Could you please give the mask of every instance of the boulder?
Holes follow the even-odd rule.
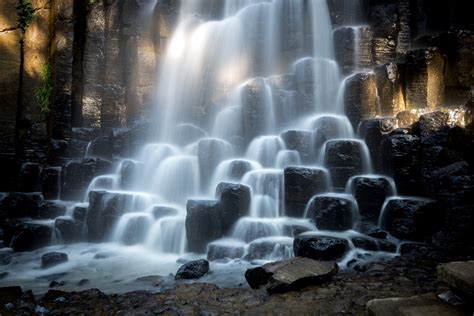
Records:
[[[15,220],[8,220],[4,225],[4,245],[11,247],[15,251],[30,251],[47,246],[51,242],[52,232],[52,228],[48,226],[44,225],[22,222]]]
[[[329,179],[326,171],[322,169],[298,167],[288,167],[284,169],[284,190],[286,215],[292,217],[303,217],[306,206],[309,201],[314,195],[327,191],[329,188]]]
[[[57,218],[55,221],[55,229],[59,232],[61,240],[66,243],[69,243],[81,240],[83,229],[83,222],[71,218],[65,217],[63,218]]]
[[[246,270],[245,277],[251,288],[257,289],[264,286],[268,293],[272,294],[298,290],[310,285],[318,285],[329,281],[338,271],[338,267],[336,263],[332,262],[323,262],[301,257],[296,257],[288,260],[269,263],[257,268]]]
[[[305,234],[295,237],[293,244],[293,248],[295,256],[300,256],[317,260],[326,261],[338,260],[342,259],[349,250],[349,244],[347,240],[342,238],[320,235]]]
[[[59,197],[60,185],[61,167],[46,167],[48,168],[43,168],[41,180],[41,186],[43,195],[45,199],[58,199]]]
[[[202,259],[200,260],[192,261],[185,264],[180,267],[177,272],[175,276],[176,281],[177,280],[182,279],[197,279],[203,276],[208,273],[209,269],[209,262],[206,260]]]
[[[332,179],[333,185],[337,188],[341,189],[344,188],[348,179],[353,176],[362,173],[364,169],[364,161],[363,144],[358,141],[350,140],[331,140],[326,143],[324,158],[324,166],[329,169]]]
[[[462,262],[453,262],[442,264],[437,267],[438,279],[448,284],[452,289],[469,297],[474,298],[474,261],[466,261]]]
[[[407,134],[404,135],[396,134],[389,137],[383,141],[383,162],[382,162],[384,173],[393,177],[397,186],[399,194],[419,195],[422,189],[421,180],[421,143],[419,138],[415,136]]]
[[[289,130],[280,134],[280,137],[284,140],[287,150],[294,150],[298,152],[301,158],[302,162],[308,163],[311,162],[312,154],[312,133],[308,131],[300,130]]]
[[[248,215],[251,201],[251,191],[249,187],[245,185],[232,183],[220,182],[216,189],[216,197],[219,201],[220,215],[221,219],[220,219],[222,227],[224,233],[228,232],[237,221],[240,218]]]
[[[373,118],[361,121],[359,128],[359,135],[364,139],[367,146],[369,150],[375,170],[379,171],[382,170],[382,158],[383,154],[382,145],[382,141],[392,132],[398,127],[397,123],[397,119],[392,117],[385,118]]]
[[[365,177],[359,176],[352,180],[352,193],[357,202],[360,216],[362,220],[368,221],[373,223],[377,223],[383,205],[387,197],[394,194],[390,182],[384,177]]]
[[[186,227],[186,234],[188,242],[188,251],[200,253],[205,252],[208,243],[221,237],[222,235],[222,229],[220,209],[219,202],[214,200],[188,200],[186,207],[187,209],[187,214],[185,223]]]
[[[346,79],[345,83],[344,98],[344,110],[354,129],[356,130],[361,120],[367,119],[376,116],[378,114],[377,96],[377,92],[375,79],[375,75],[372,73],[361,72],[353,75]]]
[[[41,164],[28,162],[21,165],[18,181],[18,190],[24,192],[41,192],[41,175],[43,167]]]
[[[45,253],[41,258],[41,266],[44,270],[45,269],[64,263],[68,261],[68,256],[66,253],[56,252]]]
[[[442,220],[442,213],[438,206],[434,201],[422,199],[399,198],[395,198],[389,200],[386,204],[382,214],[381,223],[382,227],[388,231],[392,235],[400,239],[415,240],[426,240],[430,238],[439,230]]]
[[[230,243],[220,242],[213,242],[208,245],[207,256],[207,260],[212,261],[227,259],[235,259],[240,258],[244,255],[245,251],[245,244],[240,244],[229,242]]]
[[[445,64],[444,59],[438,48],[424,48],[408,51],[406,55],[406,104],[408,109],[429,109],[433,110],[444,104],[444,68]]]
[[[357,215],[357,210],[352,199],[348,197],[328,196],[322,195],[313,197],[309,203],[307,209],[306,217],[314,220],[317,228],[320,230],[341,231],[352,229],[354,225]]]

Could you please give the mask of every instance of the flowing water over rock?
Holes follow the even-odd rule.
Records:
[[[215,1],[201,0],[197,1],[183,1],[179,21],[165,56],[156,91],[155,127],[150,134],[150,140],[136,156],[121,163],[116,174],[97,177],[91,182],[81,207],[89,205],[83,224],[82,239],[104,242],[103,247],[119,253],[116,260],[126,260],[126,252],[157,264],[154,269],[134,258],[134,269],[144,268],[144,273],[153,272],[161,275],[173,272],[172,263],[194,251],[209,258],[239,265],[240,260],[275,260],[293,257],[293,237],[309,232],[332,242],[342,239],[343,251],[337,259],[344,264],[355,258],[377,256],[377,248],[363,247],[351,240],[366,236],[356,231],[367,213],[375,228],[385,198],[396,195],[396,190],[390,178],[373,175],[371,158],[365,142],[359,139],[345,113],[341,95],[344,91],[343,77],[335,58],[332,27],[326,1],[246,0],[231,0]],[[360,177],[389,184],[381,189],[381,202],[358,206],[359,198],[365,199]],[[293,179],[304,178],[321,185],[306,189],[294,181],[286,183],[286,167],[303,167],[311,170],[292,170]],[[81,258],[80,246],[73,246],[69,265],[86,266],[95,250],[85,251],[87,258]],[[229,186],[221,189],[215,201],[216,187],[223,182],[250,187],[250,202],[243,199],[240,188]],[[285,190],[292,190],[289,198],[298,197],[291,203],[285,202]],[[119,269],[125,279],[133,274],[122,273],[128,269],[121,265]],[[66,215],[75,217],[71,207]],[[116,259],[106,256],[109,264]],[[96,269],[91,278],[98,277]],[[229,216],[238,211],[238,217]]]

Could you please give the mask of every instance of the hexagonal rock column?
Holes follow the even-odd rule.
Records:
[[[204,253],[208,243],[221,237],[222,235],[222,228],[219,202],[215,200],[188,200],[186,207],[187,211],[186,221],[185,221],[188,244],[188,251],[199,253]]]
[[[375,76],[373,73],[361,72],[362,73],[357,73],[349,77],[345,80],[344,103],[344,110],[354,129],[356,130],[361,120],[371,118],[378,114],[377,94]]]
[[[236,221],[240,218],[247,215],[249,211],[251,199],[251,191],[248,186],[240,184],[221,182],[216,189],[216,197],[219,201],[221,224],[224,233],[229,231]]]
[[[315,196],[308,204],[306,217],[310,218],[314,220],[318,229],[322,230],[337,231],[344,231],[353,228],[355,221],[357,218],[357,210],[353,200],[347,198],[335,196]]]

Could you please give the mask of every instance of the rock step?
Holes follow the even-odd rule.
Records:
[[[405,298],[398,298],[376,299],[368,302],[366,311],[368,316],[397,316],[420,315],[454,316],[461,315],[466,315],[462,310],[443,302],[434,292],[422,295]]]
[[[462,293],[466,295],[474,298],[474,261],[466,261],[464,262],[453,262],[442,264],[437,267],[438,279],[446,283],[453,289]]]

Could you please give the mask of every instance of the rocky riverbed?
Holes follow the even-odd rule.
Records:
[[[440,262],[474,258],[474,249],[465,248],[462,255],[455,248],[450,251],[421,246],[408,248],[402,255],[391,260],[374,262],[367,266],[360,272],[352,271],[341,271],[329,281],[323,284],[304,287],[302,290],[270,295],[264,290],[256,290],[245,288],[223,288],[207,283],[179,284],[172,288],[158,293],[151,291],[136,291],[123,294],[106,294],[95,288],[78,292],[65,292],[58,289],[51,290],[44,295],[35,297],[31,291],[14,287],[0,289],[0,315],[74,315],[78,314],[87,315],[99,314],[136,315],[154,314],[177,315],[206,315],[239,314],[261,315],[266,314],[289,315],[346,315],[350,314],[361,315],[366,313],[367,304],[370,300],[397,297],[409,297],[426,293],[439,294],[449,291],[448,285],[438,280],[436,268]],[[463,306],[464,310],[450,306],[439,300],[439,304],[454,312],[468,313],[469,307]],[[150,277],[141,281],[153,283],[156,278]]]

